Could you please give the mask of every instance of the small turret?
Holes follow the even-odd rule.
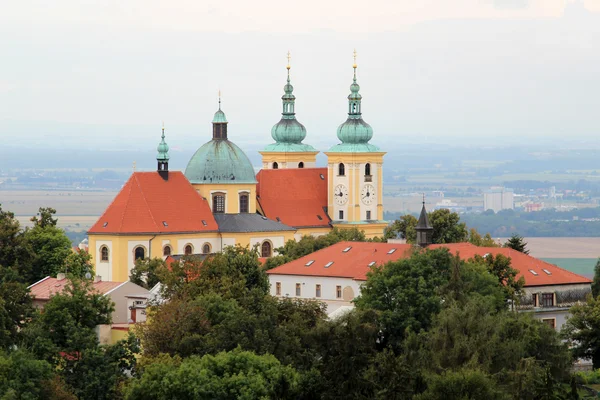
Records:
[[[422,208],[418,222],[415,229],[417,237],[416,238],[416,244],[421,247],[426,247],[432,243],[433,229],[429,222],[427,212],[425,206],[425,201],[423,198],[423,203]]]
[[[227,126],[228,122],[224,113],[221,109],[221,94],[219,90],[219,101],[218,99],[219,106],[218,110],[215,114],[212,122],[213,126],[213,139],[218,140],[227,140]]]
[[[168,166],[169,156],[168,152],[169,148],[165,140],[165,134],[164,125],[163,123],[161,141],[157,148],[158,153],[157,156],[157,170],[163,179],[168,180]]]

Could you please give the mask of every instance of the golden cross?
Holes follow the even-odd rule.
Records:
[[[290,69],[290,65],[291,55],[289,50],[287,53],[287,58],[288,62],[287,67],[288,71]]]
[[[354,49],[353,54],[354,62],[353,67],[356,68],[357,66],[356,62],[357,54],[356,49]]]

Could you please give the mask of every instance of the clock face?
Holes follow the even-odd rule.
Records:
[[[334,192],[334,197],[336,204],[341,205],[343,205],[347,203],[348,199],[348,190],[345,185],[340,184],[335,187]]]
[[[374,200],[375,202],[376,196],[375,189],[373,185],[369,184],[367,184],[363,186],[361,193],[361,198],[362,202],[366,205],[372,204]]]

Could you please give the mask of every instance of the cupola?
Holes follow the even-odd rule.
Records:
[[[169,157],[168,150],[169,152],[169,147],[165,141],[165,132],[164,125],[163,123],[161,141],[157,148],[157,170],[164,179],[168,179],[168,165]]]
[[[428,219],[427,212],[425,206],[425,199],[423,198],[422,208],[419,219],[415,228],[417,237],[416,238],[416,244],[421,247],[426,247],[432,243],[433,239],[433,228]]]

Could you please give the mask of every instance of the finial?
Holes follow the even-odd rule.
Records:
[[[221,110],[221,92],[219,88],[218,94],[218,98],[219,110]]]
[[[291,67],[290,65],[291,55],[290,51],[288,51],[287,54],[287,61],[288,59],[287,67],[286,67],[288,71],[289,71]]]
[[[357,65],[356,61],[357,55],[356,49],[354,49],[353,54],[354,64],[353,62],[354,76],[354,80],[356,83],[356,71]]]
[[[162,120],[162,135],[161,137],[164,141],[165,136],[164,132],[165,132],[164,120],[163,122]]]
[[[132,167],[134,173],[136,170],[136,161],[134,160],[132,164]]]
[[[425,204],[425,193],[422,193],[423,198],[423,202],[422,203],[424,207]]]

